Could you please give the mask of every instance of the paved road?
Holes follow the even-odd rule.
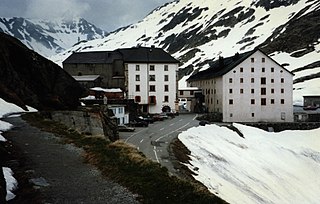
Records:
[[[88,164],[84,164],[81,156],[82,150],[71,145],[65,145],[61,143],[59,138],[50,133],[43,132],[36,128],[30,126],[19,117],[5,119],[16,127],[4,134],[7,139],[10,140],[22,150],[27,158],[26,167],[29,173],[33,172],[32,179],[43,195],[44,203],[59,203],[77,204],[82,203],[99,204],[112,203],[116,204],[121,203],[138,203],[135,199],[133,194],[123,187],[103,177],[98,170]]]
[[[171,141],[175,138],[183,131],[195,126],[198,126],[199,121],[195,119],[198,116],[195,114],[181,114],[174,118],[170,118],[163,121],[158,121],[150,124],[148,128],[136,128],[135,132],[130,133],[126,132],[120,132],[120,139],[126,140],[124,142],[130,143],[134,145],[149,158],[155,161],[168,168],[169,172],[174,173],[176,171],[173,167],[169,159],[168,147]]]

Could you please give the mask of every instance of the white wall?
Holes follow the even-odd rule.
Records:
[[[149,96],[156,96],[156,105],[149,104],[149,113],[160,113],[163,106],[169,106],[173,110],[175,109],[175,105],[177,86],[176,76],[176,72],[178,69],[178,64],[150,64],[142,63],[138,64],[140,68],[140,71],[136,71],[136,64],[131,64],[127,64],[128,70],[128,96],[133,99],[137,96],[141,96],[141,102],[138,104],[148,104],[148,100]],[[155,85],[156,88],[156,92],[150,92],[149,87],[151,85]],[[149,81],[149,75],[155,75],[156,81]],[[150,71],[150,65],[155,65],[155,71]],[[138,93],[135,89],[136,85],[140,85],[140,90]],[[164,76],[166,75],[170,76],[168,81],[164,81]],[[165,93],[165,85],[169,85],[169,91]],[[140,81],[136,81],[136,74],[140,75]],[[164,102],[165,95],[169,97],[168,102]],[[168,71],[164,71],[164,65],[168,65]]]
[[[112,110],[115,116],[118,120],[118,124],[121,125],[129,123],[129,114],[125,113],[125,107],[123,106],[109,106],[108,108]]]
[[[292,84],[293,84],[292,74],[288,72],[272,60],[259,51],[257,51],[243,62],[223,76],[223,121],[226,122],[292,122],[293,120]],[[266,85],[261,85],[261,77],[266,77]],[[266,95],[261,95],[261,87],[266,88]],[[266,106],[261,105],[261,98],[266,98]],[[229,105],[229,99],[233,99],[233,105]],[[251,99],[255,99],[255,104],[251,105]],[[233,78],[233,82],[229,84],[229,78]],[[255,60],[252,64],[251,60],[252,56]],[[243,68],[243,73],[239,72],[241,67]],[[233,89],[232,94],[229,93],[229,89]],[[261,58],[265,58],[266,61],[263,63]],[[254,67],[254,72],[251,72],[251,67]],[[243,78],[243,83],[240,83],[240,78]],[[254,78],[254,83],[251,83],[251,78]],[[281,83],[281,78],[284,78],[284,83]],[[271,104],[271,99],[274,99],[274,104]],[[281,99],[284,99],[284,104],[281,104]],[[274,72],[270,72],[272,67],[274,68]],[[243,89],[243,94],[240,93],[240,89]],[[254,94],[251,93],[251,89],[254,89]],[[271,93],[271,89],[274,89],[274,94]],[[272,78],[275,83],[270,83]],[[262,72],[262,68],[265,68],[265,72]],[[281,89],[284,89],[284,93],[281,93]],[[281,117],[285,114],[285,118]]]

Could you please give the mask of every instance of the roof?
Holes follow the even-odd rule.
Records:
[[[240,54],[238,53],[231,57],[225,58],[220,57],[218,60],[214,61],[208,64],[211,66],[207,69],[203,71],[201,71],[191,76],[186,80],[188,81],[201,80],[208,79],[224,75],[230,71],[249,57],[257,51],[261,52],[267,57],[273,61],[285,70],[293,75],[293,73],[289,71],[281,65],[266,54],[261,50],[259,49],[254,49],[254,50]]]
[[[178,63],[180,62],[171,56],[171,55],[160,48],[150,47],[135,47],[131,48],[118,49],[113,51],[104,51],[82,52],[76,52],[69,56],[62,64],[75,64],[79,63],[86,64],[111,64],[115,59],[122,60],[128,63],[132,62],[137,63],[137,62],[148,63]]]
[[[99,87],[93,87],[95,88],[90,88],[90,90],[95,91],[101,91],[107,93],[118,93],[123,91],[119,88],[107,89]]]
[[[83,75],[79,76],[71,76],[77,81],[94,81],[100,77],[100,75]]]
[[[74,64],[78,63],[87,64],[109,64],[113,63],[114,60],[119,59],[120,59],[121,61],[122,57],[121,53],[112,51],[95,51],[91,52],[76,52],[71,55],[64,61],[63,60],[63,64]]]
[[[120,49],[116,50],[119,51],[123,56],[125,62],[139,62],[158,63],[179,63],[179,61],[177,60],[168,53],[164,51],[164,50],[160,48],[150,47],[135,47],[131,48]]]

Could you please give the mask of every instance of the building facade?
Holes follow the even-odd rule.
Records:
[[[236,54],[235,56],[227,58],[221,58],[212,64],[210,68],[195,75],[191,76],[188,80],[190,86],[195,86],[201,88],[205,97],[205,104],[209,112],[218,112],[222,113],[224,122],[293,122],[293,74],[280,65],[275,61],[257,48],[256,50],[242,54]]]
[[[137,104],[138,102],[140,111],[144,113],[159,113],[164,110],[169,111],[175,111],[175,103],[177,100],[177,73],[179,62],[162,49],[153,47],[132,47],[134,48],[118,49],[113,51],[99,52],[92,52],[74,53],[62,63],[64,68],[70,75],[100,75],[101,79],[101,86],[104,88],[120,88],[124,91],[126,99],[134,99]]]

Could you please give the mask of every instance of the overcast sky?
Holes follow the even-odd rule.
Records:
[[[0,13],[0,17],[21,17],[43,19],[52,19],[58,17],[64,17],[69,18],[74,16],[77,17],[84,17],[86,20],[107,31],[112,31],[120,27],[134,23],[142,19],[150,12],[157,7],[173,0],[1,0]]]

